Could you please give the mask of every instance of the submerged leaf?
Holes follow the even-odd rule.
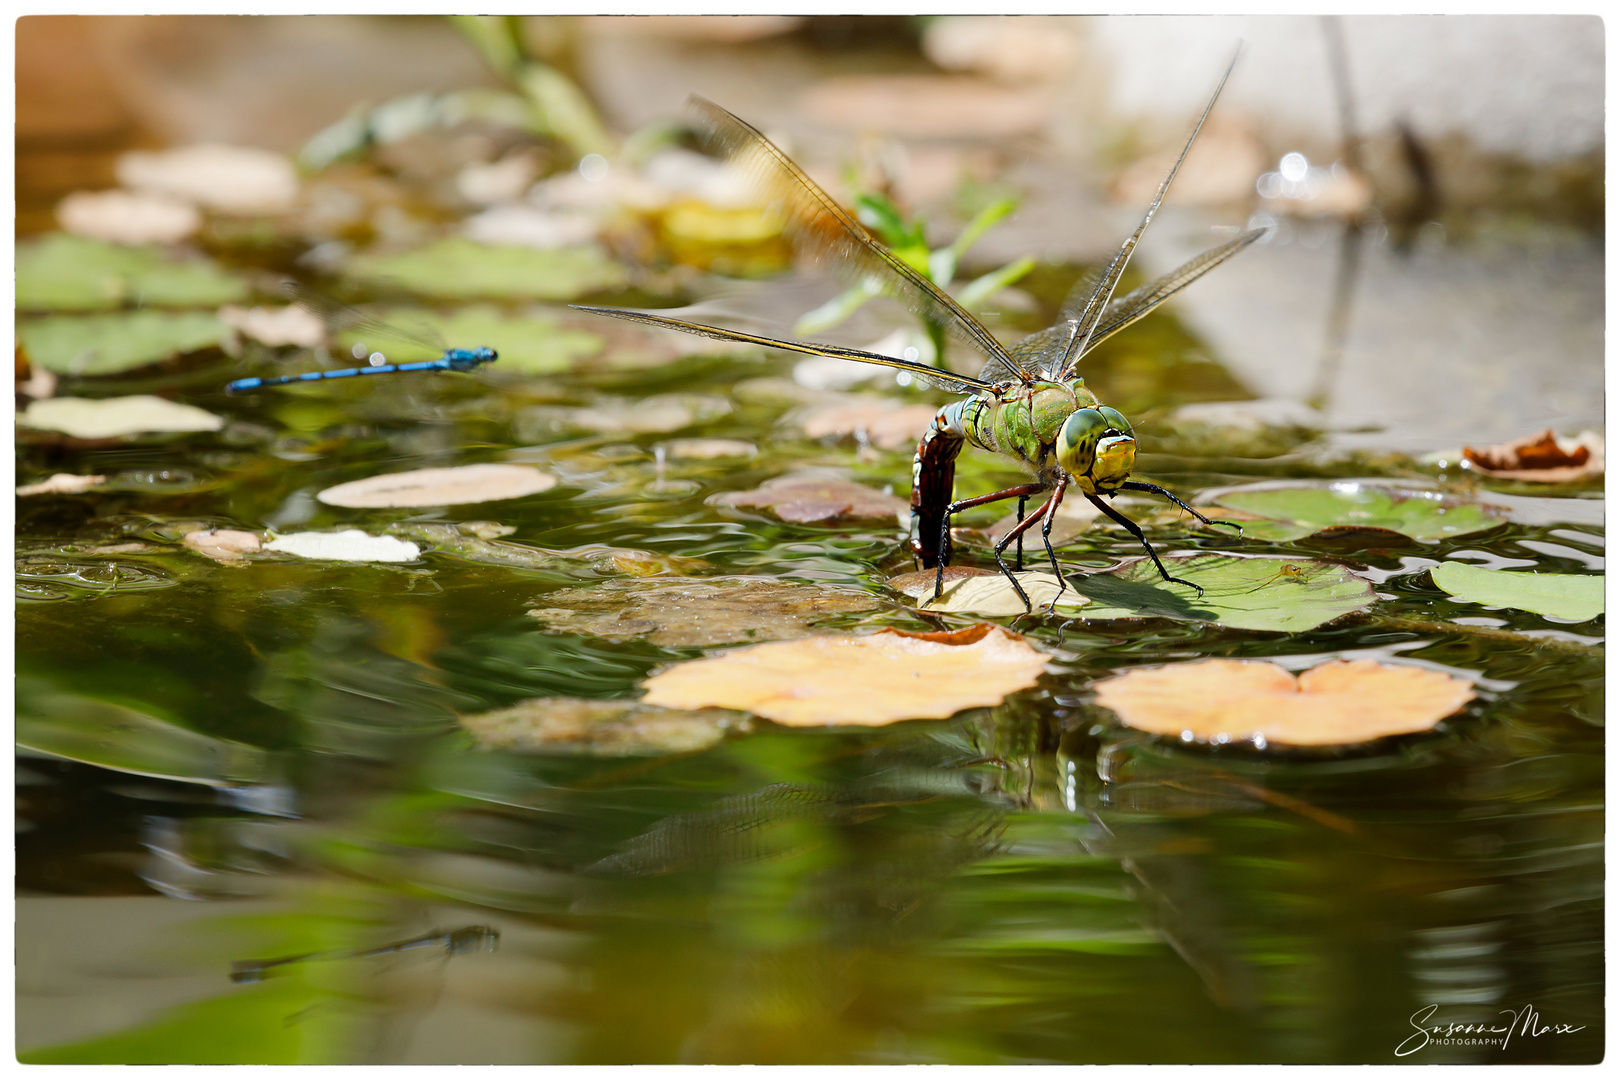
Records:
[[[949,634],[914,634],[888,629],[869,636],[824,636],[764,644],[674,666],[644,681],[647,702],[678,708],[714,707],[745,710],[789,726],[883,725],[906,719],[946,718],[964,709],[998,704],[1009,694],[1034,685],[1049,657],[1031,648],[1021,637],[994,625],[983,624]]]
[[[34,401],[18,417],[18,424],[37,429],[57,431],[82,439],[98,439],[145,433],[216,431],[224,426],[223,419],[196,407],[176,403],[151,395],[132,396],[97,400],[67,397]]]
[[[895,496],[847,480],[825,477],[789,476],[770,480],[752,491],[723,493],[711,499],[716,505],[740,507],[767,507],[785,522],[836,524],[853,521],[896,521],[909,510],[908,504]]]
[[[317,560],[368,562],[409,562],[419,558],[420,550],[416,544],[390,536],[372,536],[356,528],[332,533],[307,532],[286,534],[275,538],[264,545],[265,549]]]
[[[1428,491],[1404,489],[1355,481],[1339,481],[1323,487],[1275,488],[1229,492],[1217,497],[1214,503],[1292,526],[1288,536],[1269,535],[1263,538],[1290,539],[1315,534],[1370,530],[1393,531],[1423,542],[1445,539],[1493,528],[1507,519],[1507,511],[1500,507]],[[1245,535],[1260,535],[1245,524]]]
[[[1358,743],[1387,736],[1425,731],[1458,710],[1476,695],[1468,681],[1418,667],[1387,665],[1368,660],[1328,662],[1296,677],[1281,666],[1265,662],[1215,659],[1151,668],[1137,668],[1097,683],[1098,702],[1113,711],[1129,726],[1159,734],[1219,743],[1252,741],[1259,749],[1269,745],[1321,746]]]
[[[1604,440],[1602,435],[1588,431],[1574,438],[1560,439],[1550,428],[1541,433],[1504,444],[1482,448],[1465,447],[1462,452],[1465,466],[1494,478],[1543,483],[1565,483],[1602,476],[1604,471]]]
[[[1514,608],[1560,619],[1584,622],[1605,613],[1604,576],[1492,570],[1456,561],[1448,561],[1429,569],[1435,586],[1460,599],[1489,606]]]
[[[605,582],[594,587],[555,591],[538,599],[547,607],[531,609],[528,613],[555,632],[582,633],[617,641],[644,640],[666,648],[702,646],[799,637],[809,634],[815,623],[829,617],[870,611],[877,607],[876,599],[861,593],[785,582],[766,578],[719,577]]]
[[[115,374],[172,358],[181,354],[224,344],[231,338],[231,329],[210,313],[189,312],[174,313],[146,310],[134,312],[75,316],[56,316],[23,322],[19,327],[19,337],[33,364],[55,373],[81,376]]]
[[[359,256],[348,266],[348,275],[363,282],[391,282],[422,296],[450,299],[534,299],[570,301],[592,293],[622,288],[627,281],[625,268],[594,246],[553,251],[483,244],[453,236],[401,254]]]
[[[701,751],[722,742],[728,729],[745,721],[744,714],[719,709],[675,710],[628,700],[593,700],[573,698],[535,698],[486,713],[460,716],[460,721],[483,748],[530,753],[566,754],[604,757],[675,754]]]
[[[557,478],[533,466],[515,464],[487,463],[453,467],[422,469],[371,477],[334,486],[317,493],[317,500],[328,505],[350,508],[426,507],[513,499],[549,490],[557,484]]]

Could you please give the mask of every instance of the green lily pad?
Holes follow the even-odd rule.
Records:
[[[1431,568],[1430,575],[1436,586],[1459,599],[1495,607],[1510,607],[1560,619],[1584,622],[1605,613],[1604,576],[1492,570],[1456,561],[1449,561]]]
[[[509,317],[491,305],[473,305],[444,316],[415,309],[377,313],[383,321],[419,327],[437,334],[448,345],[464,348],[487,346],[498,351],[498,370],[531,375],[551,374],[567,370],[576,362],[601,352],[605,339],[587,331],[565,328],[554,319],[543,317]],[[417,342],[392,338],[373,332],[344,332],[337,340],[346,349],[358,342],[383,351],[393,363],[435,359],[441,354]]]
[[[1142,558],[1108,573],[1071,578],[1074,587],[1093,602],[1082,611],[1086,619],[1153,617],[1206,621],[1233,628],[1294,633],[1311,629],[1351,612],[1365,609],[1377,598],[1371,583],[1337,564],[1313,560],[1234,556],[1214,553],[1190,556],[1168,556],[1161,559],[1172,575],[1196,583],[1204,589],[1202,598],[1189,586],[1164,581],[1150,559]]]
[[[133,304],[148,307],[213,307],[245,298],[250,293],[247,283],[220,268],[215,262],[199,257],[175,259],[160,247],[116,245],[84,237],[55,233],[34,241],[19,243],[16,252],[16,307],[21,310],[105,310]]]
[[[122,704],[69,693],[36,679],[22,678],[17,685],[16,744],[34,751],[127,773],[219,786],[234,786],[264,782],[270,774],[270,754],[256,747],[191,731],[159,717]]]
[[[1486,530],[1501,524],[1507,517],[1506,509],[1432,492],[1402,489],[1349,481],[1323,486],[1229,492],[1213,500],[1219,505],[1269,520],[1242,523],[1246,537],[1287,541],[1315,534],[1370,530],[1392,531],[1420,541],[1432,541]]]
[[[484,245],[462,237],[450,237],[411,251],[396,254],[359,256],[350,263],[347,275],[358,280],[395,284],[422,296],[449,299],[534,299],[569,301],[591,293],[622,288],[628,281],[625,268],[596,247],[550,250]]]
[[[32,363],[57,374],[84,375],[117,374],[203,348],[220,346],[234,333],[211,312],[140,311],[78,316],[53,316],[21,323],[19,337]]]

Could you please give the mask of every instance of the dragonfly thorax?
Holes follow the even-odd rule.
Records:
[[[1061,433],[1068,418],[1079,410],[1094,408],[1098,402],[1081,379],[1066,382],[1038,380],[1028,385],[1013,384],[999,387],[990,395],[971,401],[962,413],[963,434],[970,442],[984,450],[1017,458],[1040,473],[1049,473],[1058,465],[1057,450]]]

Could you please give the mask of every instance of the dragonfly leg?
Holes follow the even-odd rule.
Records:
[[[1033,612],[1033,606],[1021,585],[1005,563],[1001,555],[1008,545],[1016,539],[1021,538],[1023,533],[1037,522],[1048,510],[1052,502],[1051,498],[1045,501],[1031,514],[1026,518],[1021,518],[1009,532],[994,547],[994,554],[1001,572],[1008,578],[1020,598],[1026,604],[1026,613]]]
[[[1065,474],[1060,479],[1048,504],[1042,527],[1042,539],[1055,576],[1059,584],[1059,589],[1048,606],[1048,613],[1055,613],[1055,603],[1066,587],[1066,582],[1059,567],[1058,561],[1050,540],[1050,533],[1054,523],[1057,509],[1063,498],[1070,478]]]
[[[1024,568],[1023,561],[1023,537],[1021,533],[1017,537],[1016,550],[1016,569],[1021,572]],[[1016,521],[1024,520],[1027,501],[1028,496],[1021,496],[1018,501]]]
[[[939,551],[944,552],[947,548],[951,518],[962,510],[1015,497],[1024,498],[1043,491],[1045,486],[1037,482],[1013,487],[974,498],[953,502],[945,508],[941,523]],[[939,599],[943,590],[943,573],[946,561],[942,558],[937,566],[935,600]],[[1003,539],[1002,546],[1009,540],[1010,536]],[[1003,572],[1008,572],[1003,564]],[[999,552],[997,558],[1000,564]]]
[[[1181,500],[1171,492],[1157,485],[1136,481],[1127,481],[1122,484],[1122,488],[1156,493],[1165,497],[1206,525],[1224,525],[1234,528],[1241,534],[1242,526],[1235,522],[1207,518],[1201,513]]]
[[[1194,588],[1201,599],[1205,590],[1196,584],[1170,575],[1138,525],[1109,505],[1096,495],[1086,494],[1087,499],[1107,516],[1128,530],[1142,545],[1164,579],[1168,582],[1184,584]]]

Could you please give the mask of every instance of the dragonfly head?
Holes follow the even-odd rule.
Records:
[[[1065,422],[1058,436],[1057,455],[1059,464],[1084,487],[1100,493],[1114,492],[1128,477],[1134,465],[1136,448],[1132,426],[1121,413],[1107,406],[1077,410]]]

